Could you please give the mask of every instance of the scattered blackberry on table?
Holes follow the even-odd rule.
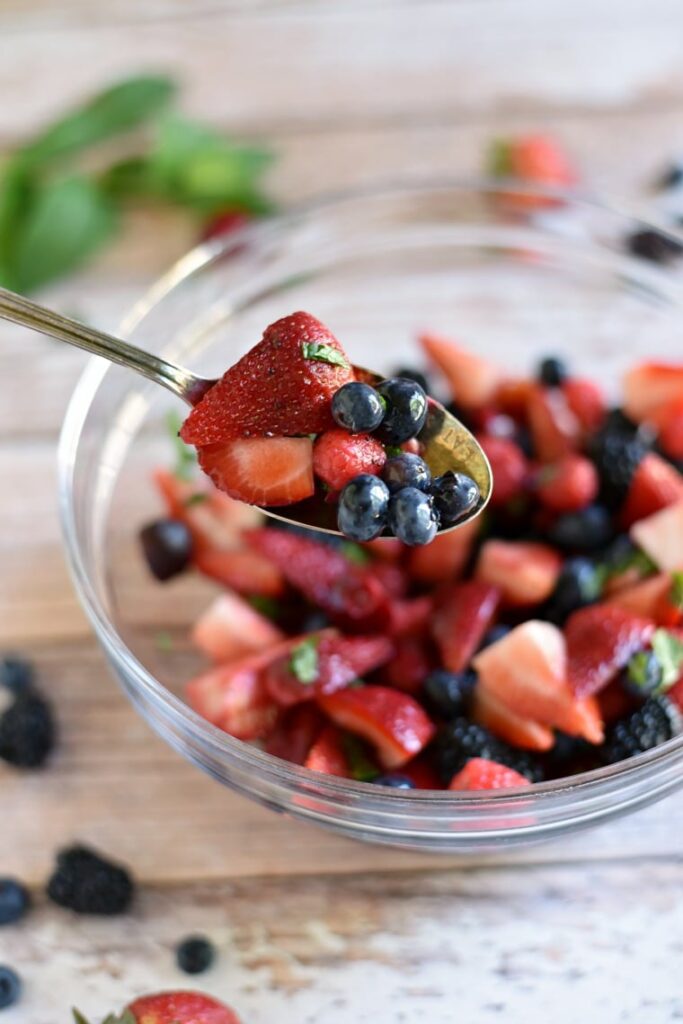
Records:
[[[14,879],[8,878],[0,878],[0,926],[14,923],[20,920],[28,910],[31,902],[29,892],[23,884]]]
[[[558,518],[548,531],[548,539],[562,550],[570,553],[586,551],[599,551],[609,543],[613,536],[613,527],[611,517],[607,509],[601,505],[595,504],[575,512],[566,513]]]
[[[481,498],[480,490],[475,481],[465,474],[449,471],[433,481],[430,491],[433,498],[434,504],[443,526],[453,525],[471,513],[477,506]]]
[[[639,651],[632,656],[626,668],[620,675],[620,683],[625,690],[632,695],[641,699],[653,694],[662,686],[664,674],[661,663],[653,650]]]
[[[375,776],[372,780],[373,784],[396,789],[408,790],[416,788],[414,781],[407,776],[396,773],[387,773]]]
[[[389,505],[388,524],[394,535],[407,545],[416,546],[427,544],[433,540],[439,528],[439,519],[432,500],[428,495],[413,487],[405,487],[392,496]]]
[[[415,368],[405,367],[401,367],[394,372],[392,376],[395,378],[407,379],[416,382],[427,394],[431,394],[431,386],[427,377],[424,372]]]
[[[56,904],[81,914],[110,916],[123,913],[128,910],[134,895],[134,883],[129,871],[121,865],[110,862],[92,849],[77,845],[59,851],[55,870],[48,882],[47,895]]]
[[[202,973],[210,968],[215,959],[215,948],[211,942],[203,936],[196,935],[187,937],[178,944],[176,951],[176,961],[179,968],[184,972],[192,975]]]
[[[164,582],[182,573],[189,565],[193,550],[192,535],[187,525],[179,520],[167,518],[155,521],[142,528],[139,535],[144,555],[151,572],[158,580]]]
[[[430,470],[428,465],[420,456],[409,453],[404,453],[388,459],[382,471],[382,478],[392,493],[397,491],[406,486],[413,487],[425,491],[429,488],[432,479]]]
[[[443,725],[433,745],[435,767],[444,783],[448,784],[453,777],[465,764],[471,758],[478,757],[493,761],[514,769],[534,782],[542,781],[543,775],[542,769],[537,759],[509,745],[491,734],[486,728],[470,721],[464,717],[459,717]]]
[[[369,541],[380,535],[387,522],[390,493],[385,483],[377,477],[369,474],[361,474],[348,483],[340,493],[337,515],[338,528],[345,537],[358,541]]]
[[[472,670],[466,670],[457,673],[442,669],[436,669],[427,676],[424,682],[422,691],[425,702],[430,709],[442,718],[449,719],[462,715],[466,712],[477,681],[477,674]]]
[[[608,732],[601,752],[604,763],[609,764],[616,763],[649,750],[679,735],[683,729],[683,716],[674,703],[664,695],[651,697],[639,708],[630,715],[614,724]]]
[[[16,1004],[21,996],[22,985],[18,974],[11,968],[6,965],[0,965],[0,1010],[8,1008]]]
[[[20,691],[8,708],[0,716],[0,758],[15,767],[28,769],[37,768],[43,765],[52,751],[56,740],[56,730],[50,704],[34,690]]]
[[[537,373],[539,381],[543,384],[549,387],[560,387],[568,375],[567,367],[561,359],[555,356],[550,356],[541,360],[538,367]]]
[[[645,228],[632,233],[626,240],[626,247],[631,254],[658,264],[667,265],[675,261],[683,255],[683,243],[669,234],[653,228]]]
[[[427,415],[427,398],[424,389],[414,381],[403,378],[391,378],[380,383],[377,387],[377,391],[386,404],[386,411],[382,422],[375,432],[375,436],[385,444],[398,445],[418,435],[424,425]]]
[[[34,681],[34,669],[30,662],[14,655],[8,655],[0,660],[0,685],[13,693],[18,694],[31,688]]]
[[[352,433],[369,433],[375,430],[382,422],[385,410],[385,404],[376,390],[368,384],[353,381],[343,385],[333,396],[331,405],[332,415],[336,423],[341,427]]]
[[[553,592],[543,610],[543,617],[549,621],[561,626],[572,611],[594,602],[600,598],[602,590],[602,577],[593,561],[582,557],[567,559],[562,568]]]

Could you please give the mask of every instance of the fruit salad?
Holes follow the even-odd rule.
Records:
[[[429,400],[419,380],[398,376],[372,384],[354,369],[338,341],[324,325],[308,313],[298,312],[277,321],[266,328],[262,340],[222,376],[195,406],[180,429],[181,440],[197,448],[199,465],[218,488],[236,500],[265,507],[298,506],[291,516],[337,530],[353,541],[369,541],[388,534],[411,546],[430,544],[441,527],[454,527],[483,505],[478,485],[466,473],[449,471],[433,479],[419,437],[428,418]]]
[[[486,790],[525,787],[622,761],[669,740],[683,727],[683,365],[640,364],[624,375],[622,405],[610,409],[598,382],[576,375],[557,357],[548,357],[522,378],[441,336],[426,335],[419,342],[431,381],[419,370],[401,369],[383,390],[364,393],[340,362],[323,362],[324,398],[312,383],[306,402],[285,382],[281,406],[271,420],[246,379],[226,422],[223,415],[228,389],[221,381],[181,429],[184,440],[199,446],[199,462],[217,486],[199,472],[188,480],[165,468],[154,475],[166,515],[142,530],[142,544],[150,569],[162,581],[191,570],[212,578],[220,589],[193,626],[192,642],[207,658],[207,668],[186,684],[189,705],[221,730],[312,771],[398,789]],[[350,540],[270,520],[241,500],[272,501],[266,464],[240,453],[240,446],[281,444],[307,450],[280,498],[301,497],[318,471],[335,491],[359,487],[356,456],[334,455],[336,438],[361,447],[364,480],[401,496],[413,490],[446,507],[450,481],[430,481],[413,450],[383,458],[381,427],[398,391],[410,380],[443,397],[480,440],[495,476],[491,502],[483,514],[421,546],[407,543],[403,533],[375,538],[358,529],[349,507]],[[312,343],[340,351],[333,339],[307,318]],[[272,437],[236,438],[229,433],[247,423],[254,434],[267,428]],[[315,437],[292,438],[294,415],[297,432]],[[404,445],[403,429],[392,440]]]

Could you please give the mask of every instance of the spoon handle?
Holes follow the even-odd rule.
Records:
[[[46,308],[20,295],[0,287],[0,318],[19,324],[102,357],[112,362],[130,369],[163,386],[190,404],[194,404],[206,390],[207,382],[182,368],[110,335]]]

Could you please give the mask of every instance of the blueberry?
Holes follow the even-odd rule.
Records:
[[[430,393],[430,389],[429,382],[424,372],[414,368],[408,367],[401,367],[394,372],[393,377],[401,378],[411,380],[419,384],[426,393]]]
[[[452,718],[465,713],[471,696],[477,683],[477,676],[474,671],[466,670],[462,672],[456,673],[443,669],[438,669],[431,672],[424,681],[423,692],[426,704],[438,715],[447,719]]]
[[[400,444],[416,436],[424,425],[427,415],[427,398],[424,390],[416,382],[403,378],[391,378],[380,383],[376,390],[386,403],[386,412],[382,422],[375,432],[379,440],[386,444]]]
[[[591,505],[579,511],[565,514],[558,518],[549,531],[548,535],[551,541],[562,550],[575,551],[594,551],[602,549],[609,543],[613,536],[613,529],[609,513],[602,505]]]
[[[187,974],[199,974],[207,970],[212,964],[215,958],[215,948],[209,940],[202,936],[190,936],[179,943],[176,952],[176,961],[179,968]]]
[[[376,390],[367,384],[359,382],[351,382],[342,386],[333,396],[331,407],[333,418],[339,426],[353,433],[365,433],[374,431],[380,424],[384,416],[384,404]]]
[[[409,453],[403,453],[388,459],[383,468],[382,477],[392,493],[408,485],[426,491],[431,483],[431,473],[427,464],[420,456]]]
[[[565,561],[552,594],[544,610],[545,619],[561,626],[572,611],[599,600],[602,589],[601,577],[594,563],[587,558],[577,557]]]
[[[539,381],[543,384],[549,387],[560,387],[567,377],[567,369],[565,363],[559,358],[555,356],[550,356],[541,360],[538,367],[537,373]]]
[[[16,880],[9,878],[0,878],[0,925],[13,924],[24,916],[30,905],[30,897],[26,888]]]
[[[407,790],[416,788],[414,781],[407,776],[396,773],[388,774],[379,775],[374,777],[372,781],[375,784],[390,788]]]
[[[626,238],[626,247],[631,254],[658,264],[667,265],[683,255],[683,244],[671,235],[655,229],[643,229],[635,232]]]
[[[339,498],[337,521],[339,530],[344,536],[357,541],[368,541],[378,536],[386,525],[390,493],[385,483],[377,477],[369,474],[362,474],[351,480],[343,489]]]
[[[392,495],[389,507],[389,526],[396,537],[409,546],[425,545],[431,542],[436,534],[439,526],[439,519],[430,496],[413,487],[406,487]]]
[[[34,679],[34,671],[32,665],[27,661],[11,654],[0,660],[0,684],[15,694],[28,689],[32,686]]]
[[[145,558],[152,573],[158,580],[165,581],[177,575],[186,569],[192,556],[192,537],[188,527],[183,521],[172,519],[160,519],[145,526],[140,532],[140,540]]]
[[[443,526],[453,525],[471,513],[477,506],[481,497],[479,488],[475,481],[465,474],[449,471],[433,481],[431,488],[434,504]]]
[[[7,1008],[15,1004],[20,999],[22,985],[19,977],[16,972],[6,965],[0,965],[0,1010]]]
[[[503,624],[498,624],[491,627],[485,634],[480,646],[480,650],[493,644],[504,638],[511,630],[510,626]]]

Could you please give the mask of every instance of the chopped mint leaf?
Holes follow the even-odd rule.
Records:
[[[489,148],[488,161],[487,161],[490,174],[494,177],[509,177],[512,173],[511,149],[509,141],[503,139],[494,139]]]
[[[678,609],[683,610],[683,571],[676,571],[672,573],[671,581],[671,588],[669,597],[672,604]]]
[[[175,476],[182,480],[189,481],[192,477],[196,464],[196,456],[194,450],[185,444],[179,436],[179,432],[182,425],[182,419],[176,411],[170,411],[166,417],[166,424],[175,450],[176,460],[173,470]]]
[[[390,445],[385,445],[385,451],[388,458],[397,457],[404,453],[400,446]]]
[[[155,646],[160,652],[167,653],[171,652],[174,648],[174,643],[172,635],[167,631],[159,631],[155,637]]]
[[[368,553],[357,544],[350,542],[344,542],[341,546],[341,551],[346,558],[353,563],[362,566],[368,564],[370,557]]]
[[[342,737],[342,745],[349,767],[352,778],[358,781],[372,781],[380,772],[371,759],[368,750],[362,740],[352,734],[346,733]]]
[[[311,684],[315,682],[318,676],[318,667],[317,638],[308,638],[294,648],[290,656],[289,668],[298,681],[304,684]]]
[[[645,577],[655,572],[657,567],[645,552],[635,547],[632,551],[626,553],[623,557],[613,564],[605,563],[598,568],[605,574],[605,582],[610,579],[620,576],[631,570],[636,570],[640,577]]]
[[[254,594],[247,599],[250,605],[261,614],[272,620],[277,620],[280,613],[280,605],[274,598],[263,595]]]
[[[75,1008],[72,1009],[72,1014],[75,1024],[88,1024],[87,1019]]]
[[[205,492],[195,492],[187,497],[183,503],[185,507],[190,508],[203,503],[208,500],[208,494]]]
[[[664,629],[659,628],[655,632],[652,639],[652,648],[662,668],[662,682],[659,689],[661,693],[671,687],[680,677],[683,664],[683,643],[675,635]]]
[[[303,358],[324,362],[333,365],[337,365],[346,368],[350,367],[348,361],[344,358],[343,354],[333,347],[322,343],[310,342],[303,342],[302,345]]]
[[[627,672],[630,682],[644,693],[659,692],[662,682],[662,670],[658,660],[651,651],[640,651],[631,657],[628,664]]]

